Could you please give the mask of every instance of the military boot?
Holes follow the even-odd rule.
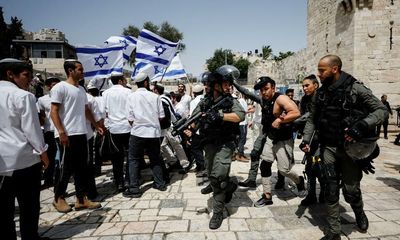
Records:
[[[369,222],[367,217],[364,211],[362,210],[360,211],[354,211],[356,219],[357,226],[358,226],[361,231],[362,232],[366,232],[369,226]]]
[[[201,189],[201,194],[208,194],[213,192],[211,185],[212,184],[208,184],[207,186]]]
[[[213,213],[213,215],[211,219],[210,218],[209,227],[211,229],[217,229],[221,226],[223,219],[223,212],[217,212],[219,213],[215,212],[217,213]]]
[[[256,181],[251,180],[249,179],[244,180],[246,181],[240,182],[237,184],[242,187],[252,188],[256,188]]]
[[[300,205],[303,206],[309,206],[314,204],[317,203],[316,193],[316,181],[315,177],[310,176],[308,177],[307,186],[308,193],[307,196],[301,201]]]
[[[83,197],[77,198],[77,200],[75,204],[75,210],[88,209],[94,209],[101,208],[101,204],[97,202],[93,202],[90,200],[85,196],[86,197]]]
[[[56,209],[58,212],[65,213],[72,211],[72,209],[68,204],[63,197],[60,197],[56,200],[54,200],[53,205]]]
[[[324,237],[319,240],[339,240],[341,239],[340,234],[336,234],[329,232],[324,236]]]

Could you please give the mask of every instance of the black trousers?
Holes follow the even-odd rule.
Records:
[[[129,133],[117,134],[111,134],[112,139],[114,143],[118,149],[118,151],[112,158],[113,172],[115,184],[118,186],[120,184],[124,184],[124,170],[123,172],[124,160],[128,154],[130,133],[128,132]],[[126,164],[126,171],[127,169],[128,168]]]
[[[43,176],[44,180],[44,184],[47,186],[50,186],[54,184],[55,161],[55,159],[57,151],[57,147],[56,142],[54,138],[54,132],[50,131],[44,133],[44,138],[45,142],[48,146],[47,153],[49,159],[49,163],[48,167],[44,172]]]
[[[131,135],[129,142],[129,153],[128,157],[129,169],[129,179],[130,177],[129,190],[132,192],[139,192],[139,188],[140,186],[139,182],[140,178],[139,176],[140,168],[140,162],[142,161],[144,154],[145,149],[149,157],[150,164],[153,174],[154,183],[153,184],[154,187],[158,188],[165,185],[165,182],[163,174],[163,169],[162,164],[164,164],[161,157],[160,150],[160,138],[143,138]]]
[[[87,141],[85,133],[84,135],[79,135],[69,136],[69,147],[64,147],[60,142],[58,137],[56,140],[60,150],[60,159],[61,163],[60,170],[60,180],[56,183],[54,191],[56,201],[60,197],[65,197],[66,191],[71,175],[73,175],[74,179],[76,194],[76,198],[82,198],[87,194],[88,186],[88,146]]]
[[[42,166],[40,162],[28,168],[14,171],[12,177],[0,177],[3,183],[0,189],[0,213],[1,239],[13,240],[17,239],[14,219],[15,209],[15,198],[17,198],[20,214],[20,231],[22,240],[34,240],[39,239],[38,234],[38,227],[40,207],[40,190],[41,170]]]

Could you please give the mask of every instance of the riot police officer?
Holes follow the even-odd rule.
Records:
[[[209,76],[209,86],[210,90],[194,110],[192,116],[201,112],[205,113],[200,122],[192,126],[192,128],[184,131],[186,135],[191,136],[199,127],[201,140],[204,147],[208,176],[212,188],[213,196],[213,215],[210,220],[209,225],[209,229],[216,229],[221,226],[223,219],[223,211],[225,204],[231,200],[233,192],[236,190],[237,186],[229,177],[231,162],[231,158],[235,148],[236,147],[234,141],[239,133],[239,122],[244,121],[245,113],[239,102],[230,95],[230,91],[233,80],[239,76],[239,71],[233,66],[226,65],[219,68]],[[224,101],[219,108],[211,111],[207,110],[220,101]]]
[[[326,234],[322,239],[340,239],[339,186],[341,186],[345,200],[350,204],[355,214],[357,226],[364,233],[368,228],[368,219],[364,212],[360,186],[362,171],[374,173],[371,163],[371,159],[380,153],[373,143],[370,148],[361,149],[369,153],[358,152],[360,148],[353,144],[361,143],[367,138],[376,137],[376,125],[381,123],[388,116],[384,105],[373,95],[371,91],[352,76],[341,70],[342,64],[341,59],[335,55],[326,55],[318,62],[318,75],[322,84],[313,97],[311,111],[304,130],[303,141],[299,147],[307,153],[310,149],[309,144],[313,130],[318,130],[323,171],[326,184],[326,191],[325,198],[328,215],[329,228]],[[364,155],[362,159],[355,159],[358,155]],[[359,154],[354,154],[355,150]]]

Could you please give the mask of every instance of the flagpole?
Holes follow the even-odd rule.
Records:
[[[160,84],[162,82],[163,78],[167,71],[169,66],[170,66],[172,62],[171,60],[163,73],[162,77],[161,75]],[[177,55],[179,53],[180,49],[179,50],[180,42],[179,40],[177,48],[178,48],[178,49],[175,55]]]

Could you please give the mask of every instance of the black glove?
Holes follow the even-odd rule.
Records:
[[[373,160],[368,159],[364,159],[362,160],[358,160],[356,161],[357,163],[360,167],[362,171],[366,174],[372,173],[373,174],[376,172],[374,171],[375,167],[372,165],[373,161]]]
[[[205,117],[207,122],[209,123],[218,124],[222,123],[223,119],[223,114],[222,114],[216,110],[212,110],[212,111],[207,112]]]
[[[309,145],[309,142],[304,140],[300,143],[299,147],[301,150],[307,145]]]
[[[357,122],[351,127],[346,131],[346,134],[352,138],[356,141],[360,140],[365,134],[368,130],[368,123],[363,120],[361,120]]]

